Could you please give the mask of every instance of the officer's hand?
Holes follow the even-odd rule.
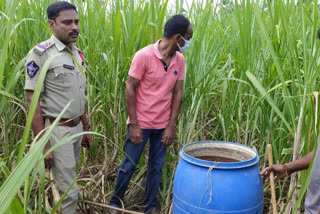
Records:
[[[170,146],[176,138],[176,127],[174,126],[167,126],[164,131],[163,134],[162,139],[161,141],[163,146]]]
[[[53,155],[51,151],[44,159],[45,164],[45,168],[50,169],[53,165]],[[43,154],[47,153],[47,152],[50,148],[51,147],[47,145],[49,144],[48,142],[43,151]]]
[[[273,165],[271,166],[270,166],[262,170],[259,174],[263,176],[268,176],[265,180],[265,182],[269,182],[270,179],[269,176],[272,170],[274,172],[275,180],[275,181],[279,181],[278,180],[287,176],[287,173],[285,169],[284,165]]]
[[[130,124],[130,137],[131,141],[135,144],[139,144],[142,143],[142,130],[139,126],[138,124]]]
[[[84,147],[88,149],[90,149],[92,145],[92,139],[91,135],[87,134],[85,134],[84,136],[83,134],[82,141],[82,147]]]

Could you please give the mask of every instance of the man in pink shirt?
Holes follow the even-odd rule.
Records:
[[[116,184],[114,194],[110,201],[110,205],[116,207],[121,207],[121,202],[134,171],[146,144],[150,139],[150,144],[147,175],[145,191],[145,213],[155,214],[159,212],[156,199],[161,179],[162,172],[161,172],[165,157],[167,146],[171,145],[176,136],[176,127],[182,99],[183,91],[183,83],[185,63],[184,57],[181,53],[185,52],[189,46],[193,33],[193,29],[188,19],[181,15],[173,15],[166,23],[164,29],[164,38],[140,50],[135,54],[130,68],[126,91],[126,104],[129,117],[127,122],[128,126],[127,135],[124,145],[125,157],[119,168],[116,180]],[[118,211],[109,209],[106,213],[119,213]]]

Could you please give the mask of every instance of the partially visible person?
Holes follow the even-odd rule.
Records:
[[[319,138],[317,147],[316,154],[313,153],[316,151],[312,151],[302,158],[284,165],[274,165],[266,168],[261,171],[259,175],[269,176],[271,171],[273,171],[275,176],[275,181],[290,175],[291,173],[296,172],[302,170],[308,169],[309,166],[314,155],[315,155],[314,163],[313,165],[310,183],[309,184],[305,201],[305,214],[320,214],[320,147],[319,149],[320,143],[320,138]],[[317,36],[320,40],[320,28],[317,33]],[[264,181],[269,183],[269,177]]]
[[[110,201],[110,205],[116,207],[121,207],[121,202],[136,166],[147,142],[150,141],[147,176],[145,191],[145,213],[154,214],[160,213],[157,207],[157,201],[156,199],[162,175],[162,168],[166,153],[166,148],[171,145],[176,137],[176,128],[182,100],[185,63],[184,55],[180,54],[184,52],[188,49],[193,33],[193,29],[188,19],[181,15],[173,15],[166,23],[164,29],[164,38],[159,40],[154,44],[148,46],[138,51],[134,57],[129,71],[129,75],[126,90],[126,104],[129,117],[127,123],[127,134],[124,145],[125,157],[119,168],[116,180],[115,191]],[[109,209],[106,213],[119,213],[117,210]]]
[[[320,157],[319,140],[318,145],[318,149],[317,149],[313,167],[312,170],[311,180],[308,187],[307,195],[305,201],[305,214],[320,214]],[[273,170],[275,177],[275,182],[287,176],[291,175],[291,173],[306,169],[308,168],[311,162],[312,158],[314,154],[314,150],[302,158],[284,165],[273,165],[266,168],[261,171],[259,175],[268,176]],[[269,183],[269,177],[264,181]]]
[[[27,96],[27,102],[29,109],[40,72],[47,72],[43,85],[40,96],[32,122],[32,128],[35,135],[38,135],[44,128],[49,126],[58,116],[68,102],[72,100],[70,107],[66,111],[45,147],[43,152],[44,154],[54,145],[62,139],[80,132],[89,130],[90,126],[87,119],[85,109],[85,90],[86,80],[82,71],[85,71],[84,59],[80,50],[72,44],[77,41],[79,33],[79,21],[77,9],[74,5],[64,1],[59,1],[52,4],[47,8],[48,22],[49,26],[53,33],[50,39],[44,42],[37,44],[28,54],[26,62],[26,75],[25,88]],[[84,135],[73,139],[69,142],[64,144],[56,149],[45,158],[45,164],[46,168],[52,168],[53,176],[61,197],[64,194],[76,178],[76,166],[80,157],[81,145],[90,149],[92,142],[90,135]],[[76,182],[71,188],[65,197],[62,203],[62,214],[72,214],[76,212],[78,196],[79,191]],[[48,58],[57,55],[49,66],[47,71],[41,70]],[[80,65],[81,69],[77,66]]]

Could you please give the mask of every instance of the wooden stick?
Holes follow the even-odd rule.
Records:
[[[277,214],[277,206],[276,201],[275,186],[274,177],[274,173],[272,170],[270,173],[270,177],[271,193],[271,199],[273,210],[273,214]],[[273,159],[272,148],[271,144],[268,144],[267,146],[268,156],[269,166],[272,166],[273,164]]]
[[[88,200],[84,200],[82,201],[88,204],[96,205],[97,206],[111,209],[125,213],[132,214],[144,214],[144,213],[132,211],[127,210],[115,207],[108,205],[95,202],[87,201]]]

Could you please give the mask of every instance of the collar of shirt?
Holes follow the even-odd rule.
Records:
[[[50,39],[53,44],[55,44],[55,45],[57,48],[59,52],[60,52],[65,49],[73,51],[74,51],[78,50],[76,48],[72,43],[71,48],[71,49],[69,48],[63,43],[53,35],[52,35]]]
[[[159,60],[163,60],[163,58],[160,53],[159,49],[159,45],[162,40],[161,39],[159,40],[155,43],[154,43],[153,47],[154,53]],[[176,54],[173,55],[175,56],[173,56],[169,66],[170,67],[176,63]]]

